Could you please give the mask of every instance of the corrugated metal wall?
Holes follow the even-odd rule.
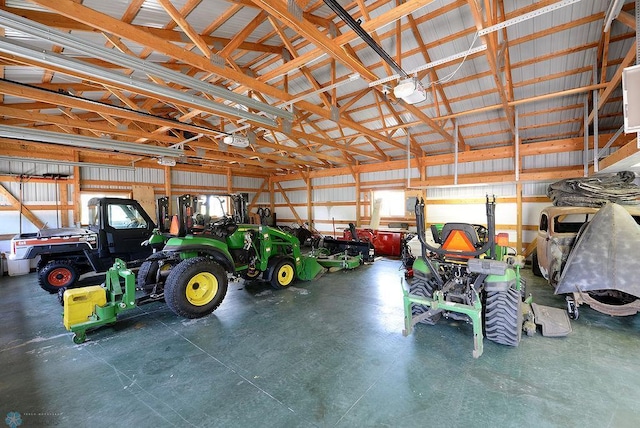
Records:
[[[345,223],[356,220],[356,200],[359,196],[364,207],[369,199],[369,191],[391,188],[402,189],[407,188],[407,169],[360,173],[361,194],[356,196],[355,177],[351,174],[312,178],[312,217],[317,228],[322,232],[331,233],[335,224],[341,230]],[[512,182],[481,185],[431,187],[426,189],[428,222],[458,221],[476,223],[485,221],[484,204],[478,201],[466,204],[464,200],[479,200],[488,195],[504,198],[516,198],[516,184]],[[96,167],[81,167],[82,184],[90,189],[119,190],[129,191],[132,183],[155,186],[156,194],[162,194],[164,185],[164,170],[151,168],[111,169]],[[275,214],[284,222],[294,219],[293,209],[303,221],[307,221],[307,185],[302,179],[278,182],[274,187]],[[227,174],[211,174],[195,172],[172,171],[172,187],[177,192],[227,192]],[[20,190],[20,179],[16,178],[2,183],[15,197],[22,197],[25,204],[54,206],[59,199],[58,188],[54,183],[31,182],[25,179]],[[17,161],[0,161],[0,174],[17,176],[21,174],[38,176],[51,174],[72,176],[73,166]],[[583,165],[583,152],[576,151],[568,153],[522,157],[522,169],[539,169]],[[512,159],[498,159],[458,164],[459,175],[514,170],[515,164]],[[232,191],[249,193],[250,202],[264,183],[264,179],[233,176]],[[525,201],[522,208],[523,224],[531,229],[537,224],[540,210],[550,202]],[[14,209],[0,211],[0,234],[15,233],[20,229],[20,217]],[[511,202],[501,202],[497,208],[497,223],[512,226],[516,224],[516,204]],[[522,183],[522,198],[545,196],[550,181]],[[453,164],[427,167],[427,177],[453,176]],[[55,208],[34,212],[52,227],[60,223],[59,212]],[[272,199],[266,185],[256,200],[257,206],[269,206]],[[535,235],[534,231],[524,230],[522,239],[528,243]],[[22,232],[35,231],[31,223],[23,219]],[[420,176],[418,168],[410,168],[411,180],[418,180]],[[0,195],[0,205],[8,205],[7,199]],[[510,238],[515,241],[515,231],[509,229]],[[283,187],[287,200],[279,190],[279,186]],[[69,195],[74,194],[70,184]],[[363,208],[361,215],[369,211]]]
[[[181,171],[172,171],[172,185],[176,187],[187,187],[191,186],[196,187],[200,187],[205,186],[210,187],[214,187],[222,189],[227,189],[227,178],[226,174],[222,175],[217,175],[205,173],[200,173]]]
[[[452,186],[431,188],[427,189],[427,198],[432,199],[472,199],[483,198],[487,195],[494,195],[497,197],[510,197],[516,195],[516,187],[515,183],[509,184],[495,184],[476,186]]]

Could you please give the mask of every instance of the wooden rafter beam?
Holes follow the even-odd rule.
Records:
[[[223,49],[218,52],[218,55],[226,59],[230,57],[231,53],[239,47],[244,40],[250,36],[267,17],[267,13],[261,11],[251,22],[247,25],[232,39],[227,43]]]
[[[24,85],[4,81],[0,81],[0,93],[33,100],[49,104],[53,107],[62,106],[79,109],[103,115],[107,117],[112,116],[148,123],[159,126],[165,126],[169,129],[177,129],[197,133],[207,132],[203,128],[158,117],[117,107],[69,96],[68,95],[47,91]],[[212,130],[211,135],[218,135],[218,133]],[[117,121],[113,125],[118,126]]]
[[[600,97],[598,97],[598,111],[606,103],[613,92],[621,83],[622,79],[622,73],[624,69],[632,64],[636,57],[636,42],[634,42],[628,51],[623,60],[616,70],[615,74],[609,82],[608,81]],[[588,117],[588,123],[590,124],[594,118],[594,110],[592,110]]]
[[[352,70],[360,74],[363,79],[371,81],[377,80],[377,76],[374,74],[357,59],[353,57],[321,32],[311,23],[305,19],[299,20],[288,10],[286,1],[278,0],[253,0],[255,4],[259,5],[262,9],[302,35],[308,40],[321,49],[327,54],[339,61]]]
[[[89,25],[79,22],[72,18],[54,13],[14,8],[0,5],[0,9],[7,11],[45,25],[62,30],[69,30],[89,32],[102,32],[101,30]],[[160,38],[165,41],[177,43],[185,43],[183,33],[170,29],[141,26],[135,25],[134,27]],[[280,55],[282,51],[281,47],[257,43],[243,41],[238,48],[243,50]],[[220,37],[205,35],[201,38],[209,45],[220,44],[224,46],[229,43],[232,39]],[[130,23],[131,21],[121,18],[122,23]]]
[[[210,58],[211,56],[211,52],[207,43],[197,31],[195,31],[178,9],[168,0],[157,0],[158,2],[171,18],[184,32],[194,44],[195,44],[205,57]]]
[[[398,5],[392,9],[379,15],[372,19],[361,24],[362,28],[367,32],[371,32],[377,29],[385,26],[433,2],[435,0],[408,0],[405,3]],[[323,54],[323,50],[318,47],[306,52],[294,61],[291,61],[273,70],[258,77],[260,81],[268,81],[280,75],[290,72],[311,61]],[[343,46],[357,39],[358,35],[354,31],[349,31],[331,40],[335,46]]]
[[[488,61],[503,109],[508,121],[509,127],[512,133],[515,134],[515,122],[513,112],[509,105],[508,93],[500,77],[500,69],[497,63],[498,49],[496,45],[495,34],[481,36],[487,46],[485,54]],[[470,8],[475,21],[477,30],[482,30],[484,27],[484,20],[482,14],[482,10],[476,0],[468,0],[468,4]],[[492,21],[490,17],[489,11],[486,11],[487,16],[489,17],[488,26],[492,26]]]

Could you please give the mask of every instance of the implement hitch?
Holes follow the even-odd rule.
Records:
[[[432,298],[413,295],[401,284],[403,293],[404,313],[404,325],[403,336],[408,336],[416,324],[432,317],[436,314],[443,311],[456,312],[466,315],[470,318],[473,328],[473,338],[474,344],[473,357],[477,358],[481,356],[483,352],[482,310],[482,306],[479,295],[475,289],[472,289],[474,296],[474,305],[469,305],[447,301],[442,291],[436,290],[433,294]],[[411,303],[427,306],[429,310],[419,315],[412,317]]]

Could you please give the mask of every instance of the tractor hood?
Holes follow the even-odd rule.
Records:
[[[620,205],[613,203],[609,203],[602,207],[578,236],[569,256],[557,287],[555,293],[560,294],[601,290],[617,290],[640,298],[640,282],[637,278],[637,256],[640,252],[640,227],[629,213]]]

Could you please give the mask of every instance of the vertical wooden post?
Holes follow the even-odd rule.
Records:
[[[306,189],[307,187],[307,222],[310,228],[313,227],[312,220],[312,199],[313,195],[312,190],[312,180],[311,175],[309,169],[307,172]]]
[[[516,190],[517,196],[516,194],[517,211],[516,216],[517,214],[517,241],[516,246],[517,250],[517,254],[521,254],[523,250],[522,237],[522,185],[519,181],[516,185]]]
[[[229,194],[233,194],[233,181],[232,172],[230,167],[228,167],[226,176],[227,180],[227,193]],[[226,212],[229,213],[233,212],[234,208],[232,203],[231,198],[225,198],[227,199],[226,206]]]
[[[270,204],[270,210],[273,215],[275,212],[275,196],[274,183],[271,177],[269,179],[269,184]]]
[[[427,188],[426,184],[427,176],[427,169],[423,161],[423,157],[417,159],[418,164],[420,173],[420,182],[425,183],[424,188],[421,193],[423,198],[426,200],[427,196]],[[425,204],[424,213],[424,218],[425,224],[422,226],[426,229],[427,225],[429,224],[428,217],[428,209],[427,204]]]
[[[59,201],[61,208],[61,227],[69,227],[68,198],[68,183],[65,179],[65,181],[57,181],[57,185],[59,189],[60,200]]]
[[[356,227],[361,227],[361,187],[359,167],[358,169],[356,166],[354,175],[355,181],[356,215]]]

